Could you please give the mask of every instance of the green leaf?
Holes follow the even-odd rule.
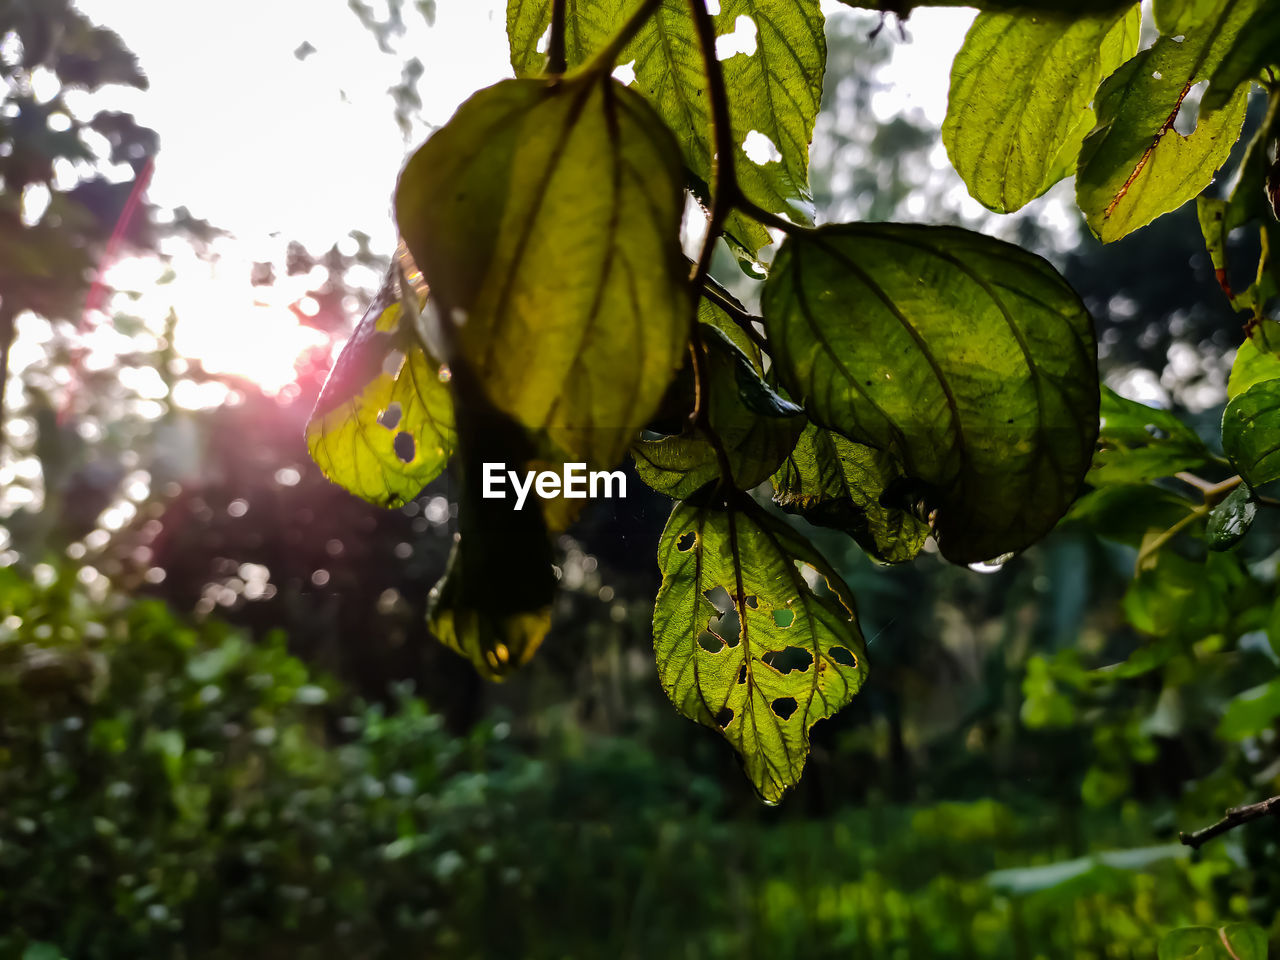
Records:
[[[1111,11],[1092,16],[1035,14],[1025,11],[983,13],[976,19],[952,65],[948,112],[941,131],[951,162],[976,200],[998,213],[1013,212],[1042,194],[1072,169],[1082,141],[1094,124],[1090,104],[1100,81],[1136,52],[1141,24],[1140,6],[1126,12]]]
[[[1206,109],[1219,109],[1225,105],[1239,88],[1260,77],[1266,68],[1280,65],[1280,0],[1261,0],[1249,19],[1236,35],[1212,75],[1202,103]]]
[[[808,149],[821,99],[826,55],[824,21],[818,0],[722,0],[715,22],[717,35],[733,34],[738,18],[747,16],[755,26],[755,52],[736,54],[720,62],[729,96],[738,180],[748,199],[768,210],[808,224],[813,216],[808,177]],[[686,0],[667,0],[621,52],[619,63],[634,63],[634,89],[645,96],[678,138],[696,192],[705,199],[712,174],[711,113],[705,70]],[[566,57],[570,68],[589,62],[639,4],[639,0],[569,0],[566,22]],[[550,23],[550,3],[543,0],[508,0],[508,28],[513,66],[521,77],[540,70],[545,58],[536,52],[536,43]],[[767,231],[735,212],[726,223],[727,239],[752,259],[770,240]],[[750,136],[763,147],[765,137],[781,158],[757,163],[742,149]]]
[[[918,554],[928,536],[929,526],[906,510],[882,504],[884,496],[902,476],[891,456],[810,423],[773,478],[774,500],[780,507],[813,523],[841,530],[853,537],[872,557],[887,563],[905,562]]]
[[[454,445],[453,405],[448,386],[441,379],[439,362],[429,355],[417,335],[413,318],[408,318],[394,267],[340,354],[322,390],[305,431],[309,453],[328,479],[367,501],[383,507],[396,507],[413,498],[444,469]]]
[[[525,427],[538,432],[560,459],[610,467],[621,459],[635,434],[651,417],[676,370],[686,342],[694,307],[679,236],[683,199],[680,159],[669,133],[643,99],[607,76],[585,74],[558,81],[508,80],[477,93],[412,156],[400,178],[395,205],[400,232],[428,282],[451,368],[460,360],[470,366],[491,403]]]
[[[957,563],[983,562],[1026,547],[1049,531],[1075,498],[1091,456],[1098,427],[1096,349],[1091,320],[1075,293],[1046,261],[1009,244],[958,228],[891,224],[831,225],[791,237],[779,252],[763,294],[765,327],[782,382],[818,424],[893,455],[905,476],[904,491],[936,513],[934,528],[943,555]]]
[[[1232,400],[1244,393],[1256,384],[1275,379],[1280,378],[1280,356],[1260,345],[1252,335],[1239,346],[1231,369],[1227,389],[1228,400]]]
[[[1094,233],[1105,242],[1117,240],[1193,198],[1212,182],[1216,171],[1227,158],[1243,124],[1248,91],[1240,91],[1219,111],[1201,110],[1195,131],[1184,137],[1173,126],[1193,85],[1209,76],[1242,26],[1254,1],[1217,0],[1226,10],[1180,41],[1165,35],[1119,68],[1102,83],[1095,100],[1099,123],[1082,145],[1077,180],[1077,201]]]
[[[1210,554],[1208,563],[1195,563],[1167,550],[1157,555],[1154,565],[1142,570],[1131,583],[1124,597],[1124,609],[1129,622],[1138,630],[1157,637],[1170,637],[1194,641],[1225,630],[1230,619],[1229,594],[1237,576],[1226,555]]]
[[[1247,483],[1256,488],[1280,477],[1280,380],[1266,380],[1251,387],[1230,401],[1224,411],[1222,423],[1222,439],[1224,451]]]
[[[663,577],[654,612],[655,653],[662,687],[682,715],[721,732],[740,754],[748,776],[763,799],[774,804],[799,780],[809,749],[809,731],[813,724],[840,711],[858,692],[867,674],[865,647],[850,592],[817,551],[789,527],[746,499],[729,510],[678,502],[665,528],[657,553]],[[818,588],[824,578],[828,589]]]
[[[1267,935],[1260,927],[1246,923],[1232,923],[1219,928],[1209,927],[1186,927],[1170,931],[1161,939],[1158,949],[1158,960],[1267,960]]]
[[[1222,5],[1220,0],[1154,0],[1153,11],[1156,25],[1162,34],[1170,36],[1185,34],[1201,25],[1208,17],[1216,13]]]
[[[769,478],[794,446],[805,424],[802,409],[778,395],[764,380],[751,359],[717,327],[704,323],[701,328],[707,351],[710,425],[725,449],[733,474],[729,482],[740,489],[749,489]],[[713,446],[689,424],[685,417],[686,428],[681,434],[657,439],[641,439],[631,446],[637,472],[643,481],[657,491],[680,500],[720,476],[720,466]],[[703,316],[713,316],[721,311],[703,300]],[[744,392],[753,402],[745,402]]]
[[[1099,537],[1138,547],[1149,532],[1166,530],[1183,520],[1194,511],[1196,505],[1170,491],[1146,484],[1135,483],[1104,486],[1085,495],[1075,502],[1065,519],[1083,524]]]
[[[1247,533],[1256,518],[1257,506],[1252,493],[1244,484],[1234,490],[1211,510],[1208,519],[1206,532],[1209,548],[1215,550],[1226,550],[1235,546]]]
[[[1275,727],[1276,722],[1280,717],[1280,681],[1274,679],[1268,683],[1248,689],[1235,696],[1229,703],[1217,729],[1218,735],[1224,739],[1237,742],[1251,737],[1255,737]]]
[[[1171,412],[1150,407],[1120,396],[1104,386],[1101,392],[1099,447],[1086,481],[1095,486],[1140,483],[1174,475],[1181,471],[1198,471],[1212,465],[1214,458],[1198,435]]]

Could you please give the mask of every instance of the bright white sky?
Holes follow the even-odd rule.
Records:
[[[136,53],[152,84],[146,93],[111,88],[93,97],[93,106],[126,109],[161,135],[161,149],[148,197],[160,207],[186,206],[193,214],[235,234],[235,242],[218,246],[223,262],[212,266],[187,256],[174,263],[179,279],[131,305],[131,312],[164,316],[172,305],[180,318],[178,348],[213,371],[244,375],[275,391],[291,381],[293,360],[316,336],[298,324],[286,305],[305,291],[306,277],[270,293],[247,285],[251,260],[279,260],[285,241],[297,239],[318,253],[357,229],[370,235],[374,249],[388,254],[395,243],[389,203],[397,172],[406,154],[475,90],[510,75],[505,36],[505,0],[439,0],[435,27],[431,27],[406,3],[407,34],[397,40],[395,54],[384,54],[342,0],[225,0],[214,7],[161,0],[77,0],[88,16],[116,30]],[[974,13],[954,10],[919,10],[910,21],[910,43],[900,44],[893,26],[885,27],[897,47],[893,62],[880,78],[894,86],[875,99],[881,119],[913,106],[939,126],[944,116],[949,66]],[[395,122],[389,88],[398,82],[403,61],[415,55],[424,63],[422,123],[407,142]],[[110,278],[118,284],[143,289],[152,281],[146,272],[123,264]],[[300,61],[293,53],[305,40],[317,51]],[[838,3],[823,0],[832,16],[849,15]],[[273,300],[265,306],[252,303],[266,296]]]

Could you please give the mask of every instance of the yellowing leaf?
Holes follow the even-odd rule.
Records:
[[[634,435],[651,416],[676,369],[689,332],[693,305],[679,234],[683,202],[680,156],[666,128],[641,97],[607,76],[585,74],[560,81],[506,80],[475,95],[413,155],[401,176],[396,198],[397,223],[410,251],[424,273],[451,349],[471,369],[493,406],[545,440],[560,459],[610,467],[622,458]]]

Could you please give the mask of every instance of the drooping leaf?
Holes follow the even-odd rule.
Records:
[[[1199,471],[1214,463],[1213,456],[1194,430],[1169,411],[1150,407],[1120,396],[1104,386],[1101,392],[1099,447],[1086,481],[1095,486],[1141,483],[1173,475],[1181,471]]]
[[[1222,927],[1186,927],[1172,930],[1161,939],[1158,949],[1158,960],[1267,960],[1267,935],[1261,928],[1249,923],[1232,923]]]
[[[714,19],[718,37],[734,33],[740,18],[748,19],[755,31],[755,51],[735,54],[720,62],[729,96],[738,179],[748,198],[771,212],[785,214],[799,222],[812,222],[811,195],[808,183],[808,149],[821,98],[825,60],[824,20],[817,0],[723,0]],[[711,110],[705,68],[686,0],[667,0],[619,55],[619,63],[632,63],[635,77],[633,88],[645,96],[677,136],[696,192],[705,198],[712,171]],[[589,62],[637,7],[640,0],[569,0],[566,21],[566,54],[570,67]],[[507,14],[513,66],[521,77],[541,70],[545,58],[535,47],[550,22],[550,3],[539,0],[509,0]],[[726,225],[726,237],[752,259],[770,240],[763,228],[734,212]],[[779,159],[764,155],[772,147]]]
[[[782,508],[814,523],[847,532],[873,557],[887,563],[906,562],[918,554],[929,534],[928,525],[900,506],[884,506],[882,499],[902,476],[892,456],[810,423],[773,478],[774,499]]]
[[[379,506],[396,507],[413,498],[444,469],[455,443],[452,397],[440,376],[440,363],[427,352],[405,310],[416,306],[415,294],[401,295],[395,266],[340,354],[320,394],[305,431],[309,452],[326,477],[355,495]]]
[[[1219,111],[1201,110],[1195,130],[1186,137],[1173,128],[1188,94],[1197,82],[1208,79],[1228,46],[1244,24],[1255,0],[1217,0],[1221,10],[1182,40],[1164,35],[1104,79],[1095,99],[1099,125],[1087,136],[1081,149],[1077,181],[1077,201],[1094,233],[1105,242],[1117,240],[1188,201],[1210,184],[1239,135],[1245,117],[1247,90],[1238,91]]]
[[[769,478],[796,443],[805,422],[802,409],[777,394],[765,381],[750,358],[718,328],[704,322],[701,335],[706,346],[710,426],[725,449],[733,474],[729,482],[741,489],[749,489]],[[720,466],[714,447],[685,418],[685,428],[679,435],[639,440],[631,447],[638,474],[652,489],[678,499],[685,498],[720,475]],[[704,300],[704,315],[720,312]],[[743,381],[755,381],[744,389]],[[753,399],[747,404],[744,394]]]
[[[1219,109],[1227,104],[1240,87],[1260,77],[1266,68],[1280,66],[1280,0],[1260,0],[1246,24],[1238,31],[1213,72],[1203,100],[1204,108]]]
[[[982,13],[975,21],[952,65],[948,112],[941,131],[949,157],[974,198],[997,213],[1013,212],[1043,193],[1072,169],[1081,143],[1093,125],[1090,104],[1100,81],[1136,52],[1141,22],[1139,6],[1126,11],[1110,11],[1083,17],[1076,12],[1056,15],[1023,11]]]
[[[1206,531],[1206,539],[1211,550],[1228,550],[1240,542],[1251,528],[1257,513],[1257,505],[1252,493],[1246,485],[1241,485],[1231,492],[1226,498],[1216,505],[1209,514]]]
[[[747,773],[762,798],[774,804],[799,780],[809,749],[809,731],[815,722],[835,714],[857,694],[867,674],[865,646],[848,589],[809,543],[750,501],[727,509],[678,502],[661,538],[658,555],[663,577],[654,612],[654,639],[660,682],[681,714],[722,733],[740,754]]]
[[[1222,437],[1224,451],[1247,483],[1256,488],[1280,477],[1280,380],[1266,380],[1254,385],[1230,401],[1223,414]]]
[[[1051,529],[1076,496],[1091,456],[1098,427],[1096,348],[1090,317],[1072,290],[1045,260],[1008,244],[961,229],[892,224],[830,225],[789,239],[777,256],[764,290],[764,321],[782,382],[818,424],[891,454],[928,508],[935,511],[934,529],[944,556],[958,563],[983,561],[1025,548]]]
[[[683,202],[680,158],[669,133],[643,99],[607,76],[584,74],[558,81],[506,80],[475,95],[413,155],[401,176],[396,197],[397,222],[410,251],[424,273],[453,351],[471,367],[492,404],[527,428],[538,432],[564,460],[614,466],[657,406],[680,361],[694,307],[678,235]]]

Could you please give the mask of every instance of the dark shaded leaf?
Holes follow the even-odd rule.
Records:
[[[1182,471],[1198,471],[1212,464],[1214,458],[1198,435],[1171,412],[1150,407],[1120,396],[1104,386],[1101,392],[1099,447],[1086,481],[1095,486],[1140,483],[1170,476]]]
[[[1257,506],[1252,493],[1244,484],[1234,490],[1211,510],[1208,519],[1206,533],[1209,548],[1215,550],[1228,550],[1237,544],[1247,533],[1256,518]]]

